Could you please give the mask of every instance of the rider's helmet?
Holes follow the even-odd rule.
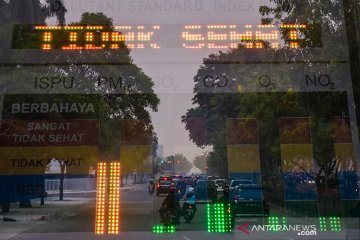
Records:
[[[151,179],[149,182],[150,185],[153,185],[154,183],[155,182]]]

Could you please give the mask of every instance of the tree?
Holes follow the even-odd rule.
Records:
[[[178,154],[171,155],[165,158],[165,163],[167,166],[163,167],[168,169],[166,170],[173,170],[175,174],[176,173],[184,173],[189,172],[192,167],[192,165],[184,155],[177,153]]]
[[[60,26],[64,26],[66,24],[65,19],[65,14],[67,13],[67,9],[66,8],[63,0],[46,0],[46,4],[42,9],[43,11],[46,15],[48,17],[56,16],[58,21],[58,23]]]
[[[341,56],[346,56],[344,61],[349,61],[352,83],[347,89],[348,93],[353,92],[355,104],[354,108],[356,112],[357,125],[360,124],[359,118],[360,114],[359,106],[360,104],[360,85],[358,80],[360,76],[360,71],[358,66],[360,61],[360,5],[359,1],[346,0],[326,1],[314,1],[278,0],[271,0],[275,4],[270,7],[264,6],[260,8],[261,15],[268,17],[262,20],[269,23],[280,22],[288,22],[307,23],[309,27],[300,32],[305,36],[302,44],[309,43],[313,39],[328,43],[322,46],[323,58],[326,61],[336,61],[337,52]],[[316,179],[320,198],[325,198],[334,197],[337,188],[339,184],[339,171],[350,172],[355,171],[348,166],[348,169],[339,170],[339,159],[335,159],[334,146],[334,139],[332,139],[331,119],[328,117],[332,115],[344,116],[348,116],[349,112],[342,106],[348,105],[346,97],[341,97],[342,105],[337,104],[332,100],[332,96],[329,93],[325,98],[328,103],[319,105],[311,109],[312,120],[311,125],[313,137],[314,155],[317,170]],[[344,185],[352,185],[357,183],[348,183],[355,180],[343,179]],[[318,102],[324,102],[318,98],[323,94],[318,94],[311,98]],[[333,68],[333,72],[337,72],[336,65],[329,64],[329,68]],[[310,60],[307,68],[311,69]],[[283,31],[283,37],[287,34]],[[352,189],[346,189],[346,191],[352,191]]]
[[[153,132],[149,111],[156,111],[160,100],[153,90],[154,83],[133,61],[130,55],[130,51],[122,41],[119,51],[109,50],[95,51],[87,50],[62,54],[55,57],[61,65],[47,63],[53,62],[54,54],[47,52],[39,52],[39,64],[45,64],[38,67],[34,71],[20,64],[1,75],[0,80],[1,93],[5,90],[10,82],[6,79],[1,77],[11,73],[12,79],[33,79],[37,76],[60,77],[70,76],[78,80],[78,84],[71,89],[68,94],[59,95],[64,93],[64,89],[50,89],[44,92],[48,95],[34,95],[37,93],[31,85],[30,81],[12,81],[11,85],[29,96],[19,95],[20,98],[31,98],[35,101],[47,100],[50,95],[53,101],[79,101],[93,94],[92,101],[97,104],[99,110],[97,118],[100,118],[102,154],[109,156],[117,155],[120,143],[120,137],[111,139],[112,134],[111,129],[104,123],[108,120],[115,120],[119,122],[127,120],[145,120],[142,126],[147,131]],[[24,8],[21,4],[25,1],[12,0],[8,3],[0,0],[0,5],[8,9],[10,13],[4,19],[2,14],[0,19],[6,23],[0,27],[0,33],[7,24],[11,27],[12,23],[45,24],[46,17],[57,15],[59,25],[64,25],[66,9],[62,1],[46,1],[46,5],[41,5],[39,0],[26,1],[33,13],[21,15],[17,9]],[[80,21],[70,25],[104,25],[104,29],[110,31],[114,30],[112,19],[101,13],[84,13]],[[103,76],[121,77],[124,85],[131,86],[131,90],[119,91],[106,84],[100,85],[98,79]],[[4,56],[8,55],[8,59],[18,59],[32,57],[21,53],[12,52],[7,40],[0,39],[0,44],[5,47]],[[106,59],[110,58],[117,62],[122,63],[118,66],[112,65],[97,66],[86,64],[77,64],[90,58],[99,63],[106,62]],[[63,11],[51,11],[57,9],[53,6],[55,2],[61,3]],[[67,117],[60,114],[55,114],[47,118],[63,119]],[[32,115],[31,119],[39,119],[38,115]],[[65,167],[62,172],[60,180],[63,180]],[[58,198],[62,199],[61,193]]]
[[[196,167],[202,171],[202,172],[206,172],[207,168],[207,161],[209,152],[204,152],[203,154],[195,157],[194,162],[195,167]]]
[[[295,23],[307,23],[308,27],[299,31],[303,38],[299,42],[301,48],[289,50],[285,47],[274,49],[265,48],[260,50],[246,49],[243,43],[239,45],[237,49],[211,54],[205,58],[194,79],[195,84],[193,101],[194,107],[188,110],[182,118],[191,139],[198,147],[212,146],[213,150],[209,155],[208,163],[209,169],[225,176],[228,174],[227,163],[227,137],[226,118],[255,118],[258,122],[258,129],[262,172],[269,176],[262,176],[264,182],[271,183],[271,174],[282,180],[282,175],[278,170],[281,166],[281,162],[278,119],[282,117],[308,117],[312,119],[311,123],[312,141],[315,148],[314,157],[326,179],[331,178],[333,174],[330,170],[334,166],[332,153],[329,149],[332,143],[330,131],[330,116],[348,116],[349,112],[346,96],[337,92],[293,92],[295,88],[302,89],[293,78],[309,72],[316,74],[321,73],[321,68],[311,63],[314,59],[331,62],[323,65],[326,70],[335,74],[340,74],[336,64],[331,63],[348,48],[344,43],[346,35],[340,1],[325,2],[321,1],[304,2],[300,1],[288,1],[274,0],[272,7],[262,6],[259,11],[265,17],[260,21],[264,24]],[[272,75],[277,77],[277,88],[288,89],[280,92],[272,91],[263,91],[257,84],[260,75],[266,75],[268,70],[264,65],[251,64],[260,59],[263,63],[284,62],[296,62],[301,61],[305,64],[291,65],[291,74],[274,66],[271,70]],[[201,142],[196,139],[191,126],[186,120],[190,118],[201,118],[206,119],[206,142]],[[203,83],[204,76],[224,76],[230,80],[230,84],[224,89],[217,88],[209,89],[204,88]],[[289,29],[283,29],[281,33],[285,44],[289,42]],[[319,51],[314,51],[313,47],[319,46],[327,41]],[[248,76],[246,80],[240,77],[244,75]],[[235,64],[220,64],[225,63],[237,63]]]

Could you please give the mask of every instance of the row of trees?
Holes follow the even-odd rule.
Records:
[[[100,156],[106,159],[115,159],[119,147],[121,134],[114,134],[112,122],[119,122],[126,120],[141,121],[143,125],[137,125],[139,131],[150,133],[155,142],[149,144],[153,146],[152,152],[156,153],[157,139],[151,122],[150,111],[157,111],[160,100],[153,90],[154,82],[133,61],[124,42],[120,51],[112,51],[108,50],[98,51],[85,50],[56,55],[50,52],[42,52],[38,51],[36,55],[31,55],[26,51],[12,51],[11,40],[9,34],[14,24],[36,24],[45,25],[48,17],[56,16],[59,25],[65,25],[66,7],[63,0],[46,0],[44,4],[37,0],[26,1],[18,0],[12,0],[8,1],[0,0],[0,33],[5,33],[0,35],[0,47],[5,50],[0,52],[0,58],[12,62],[17,62],[16,67],[8,68],[0,68],[0,93],[5,94],[14,90],[18,93],[23,93],[12,97],[18,101],[38,102],[50,100],[56,102],[82,102],[84,98],[89,98],[88,94],[96,92],[90,99],[97,107],[96,117],[100,120]],[[78,80],[74,87],[69,90],[69,94],[63,89],[50,89],[37,96],[31,80],[38,76],[55,77],[72,77]],[[104,25],[105,29],[114,30],[113,20],[102,13],[83,13],[80,20],[70,25]],[[111,76],[117,78],[121,76],[124,80],[123,85],[132,85],[131,92],[117,92],[108,85],[104,85],[100,87],[96,85],[99,76]],[[35,119],[62,119],[80,117],[75,115],[47,114],[46,116],[41,114],[22,116],[28,120]],[[106,62],[109,57],[122,64],[119,65],[104,65],[100,67],[94,65],[78,64],[87,59],[92,59],[98,63]],[[29,59],[34,58],[39,59],[37,67],[30,67],[20,63],[19,59]],[[62,173],[61,181],[63,180],[65,168],[64,164],[60,162]],[[16,118],[20,116],[12,116],[5,112],[3,117]],[[55,59],[60,64],[48,64]],[[60,187],[60,199],[63,199],[62,187]],[[80,116],[85,119],[90,116]],[[62,5],[55,8],[54,4],[58,5]],[[147,158],[140,161],[147,161]]]
[[[271,6],[261,6],[259,10],[263,16],[261,23],[266,24],[289,23],[307,24],[307,28],[299,31],[303,40],[299,41],[301,48],[290,50],[286,48],[254,50],[245,48],[245,43],[239,45],[237,49],[230,50],[209,55],[203,62],[194,79],[195,84],[193,101],[194,107],[190,109],[182,116],[182,120],[189,132],[190,139],[199,147],[211,146],[213,150],[208,157],[208,165],[210,169],[225,177],[228,173],[227,164],[227,141],[226,118],[256,118],[259,126],[260,154],[263,179],[270,186],[275,174],[279,183],[282,178],[278,170],[281,164],[278,121],[279,117],[310,117],[311,121],[312,140],[314,148],[314,156],[317,167],[316,181],[322,179],[326,188],[332,186],[331,181],[336,177],[337,173],[331,136],[330,116],[349,116],[349,107],[346,94],[339,92],[301,92],[295,93],[292,89],[302,89],[295,80],[306,73],[319,74],[322,70],[313,61],[324,62],[323,69],[341,78],[343,74],[336,63],[348,55],[350,61],[352,77],[352,86],[345,86],[348,92],[354,92],[356,106],[360,105],[359,80],[360,76],[358,67],[359,61],[359,28],[353,25],[359,22],[359,3],[355,1],[323,1],[271,0]],[[202,79],[207,75],[214,76],[225,76],[229,79],[238,79],[242,76],[250,76],[239,83],[235,83],[227,87],[226,92],[220,89],[204,92]],[[270,70],[274,75],[279,76],[278,87],[292,86],[283,92],[263,92],[258,88],[245,82],[253,83],[258,81],[258,77]],[[195,130],[187,120],[193,118],[206,119],[206,138],[204,142],[196,137]],[[265,64],[257,65],[250,65],[258,59],[273,65],[277,62],[292,63],[300,62],[304,64],[295,64],[288,68],[289,72],[283,72],[283,69],[271,68]],[[288,30],[284,29],[281,34],[285,44],[288,40]],[[360,114],[358,106],[356,108],[358,123]]]

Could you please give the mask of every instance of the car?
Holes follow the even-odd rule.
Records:
[[[253,181],[248,179],[234,179],[236,180],[232,180],[230,183],[229,189],[230,193],[230,201],[233,201],[234,199],[234,191],[235,191],[237,186],[242,185],[254,184],[253,183]]]
[[[159,196],[161,194],[168,194],[170,189],[171,184],[172,182],[171,177],[167,176],[160,176],[156,186],[156,195]]]
[[[242,185],[253,184],[253,181],[248,179],[234,179],[236,180],[232,180],[230,183],[230,187],[229,185],[230,190],[233,190],[237,187],[235,186]]]
[[[256,184],[243,184],[237,186],[234,195],[234,201],[232,204],[232,206],[234,217],[239,216],[269,216],[269,206],[268,202],[264,199],[263,194],[263,190],[261,186]]]
[[[220,179],[220,176],[212,175],[208,176],[207,175],[207,180],[213,180]]]
[[[174,175],[170,177],[172,178],[171,179],[174,181],[174,180],[177,181],[175,180],[179,181],[183,179],[183,176],[181,175]]]
[[[217,192],[221,192],[225,189],[224,188],[227,184],[227,180],[225,179],[217,179],[216,178],[215,183],[217,190]]]
[[[194,184],[193,177],[189,176],[185,176],[187,177],[184,177],[184,180],[187,186],[190,185],[190,186],[194,186]]]
[[[196,185],[195,190],[194,190],[197,201],[201,200],[215,202],[217,201],[217,194],[215,182],[211,180],[199,180]]]

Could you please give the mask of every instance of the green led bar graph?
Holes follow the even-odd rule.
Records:
[[[207,226],[208,232],[231,232],[231,211],[230,204],[219,203],[217,204],[207,204]]]
[[[323,217],[320,217],[319,220],[320,227],[320,231],[341,231],[342,229],[340,219],[340,217],[331,217],[327,218]]]
[[[166,233],[174,233],[175,231],[175,225],[170,225],[166,226],[159,224],[160,225],[155,225],[153,228],[153,233],[161,234]]]
[[[335,232],[342,231],[342,227],[340,219],[340,217],[319,217],[319,227],[320,231],[330,231]],[[267,218],[267,224],[275,227],[269,228],[273,231],[280,231],[282,230],[278,230],[277,226],[284,226],[284,228],[287,224],[287,220],[286,217],[271,216]]]
[[[275,216],[271,216],[267,218],[268,222],[267,220],[268,225],[274,226],[275,227],[270,229],[275,229],[272,231],[279,231],[277,227],[279,225],[286,226],[287,222],[286,217],[279,217]]]

